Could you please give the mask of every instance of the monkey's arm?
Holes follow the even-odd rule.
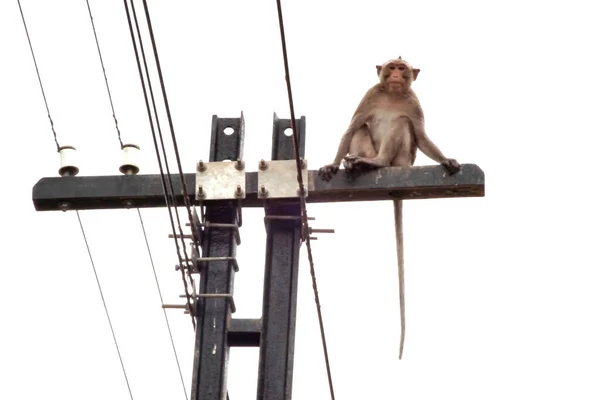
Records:
[[[447,160],[441,151],[431,140],[427,135],[424,128],[424,124],[422,120],[413,120],[413,127],[415,136],[417,143],[417,147],[427,156],[440,164]]]
[[[333,162],[330,166],[339,166],[343,157],[347,155],[349,151],[351,142],[354,134],[367,123],[371,116],[372,112],[372,108],[370,104],[377,91],[378,86],[376,85],[369,89],[362,98],[355,111],[350,124],[346,131],[341,138],[335,158]]]
[[[378,85],[375,85],[367,91],[361,100],[352,118],[350,125],[342,136],[333,162],[320,168],[318,172],[319,175],[323,180],[328,181],[338,172],[341,161],[349,152],[352,139],[355,133],[367,123],[371,116],[373,108],[372,105],[373,99],[376,95],[378,90]]]
[[[336,155],[332,164],[329,164],[333,166],[338,166],[341,162],[343,157],[347,155],[349,151],[351,142],[354,135],[358,130],[366,124],[368,117],[364,114],[356,114],[353,118],[348,128],[343,135],[340,141]]]
[[[450,173],[452,175],[460,170],[460,164],[454,159],[447,158],[437,146],[430,139],[425,132],[423,120],[418,118],[412,121],[415,136],[417,143],[417,147],[428,157],[444,166]]]

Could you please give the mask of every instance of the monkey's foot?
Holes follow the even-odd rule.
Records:
[[[379,167],[369,162],[369,159],[358,156],[353,155],[349,155],[344,158],[343,164],[344,166],[345,175],[347,178],[354,179],[361,174],[368,171]]]
[[[461,165],[454,159],[447,159],[446,161],[441,163],[446,169],[449,173],[451,175],[452,175],[460,171],[461,167]]]
[[[371,159],[366,158],[358,156],[350,155],[345,157],[344,158],[344,168],[350,170],[354,169],[361,172],[383,167]]]
[[[328,181],[332,179],[333,175],[337,173],[339,169],[338,165],[330,164],[319,169],[318,172],[319,177],[325,181]]]

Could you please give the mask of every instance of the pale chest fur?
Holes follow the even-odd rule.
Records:
[[[411,120],[416,116],[414,110],[415,105],[408,101],[400,99],[396,100],[383,97],[376,102],[373,113],[367,122],[367,126],[372,136],[374,142],[378,142],[397,126],[399,118],[406,117]],[[411,140],[408,136],[406,139]]]

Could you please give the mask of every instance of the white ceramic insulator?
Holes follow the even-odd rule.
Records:
[[[78,174],[79,170],[76,164],[77,156],[76,152],[76,148],[72,146],[63,146],[59,148],[60,160],[60,167],[58,171],[60,176],[74,176]]]
[[[138,160],[140,148],[138,145],[132,144],[124,144],[122,150],[122,164],[119,169],[120,172],[127,175],[136,175],[139,171],[139,167]]]

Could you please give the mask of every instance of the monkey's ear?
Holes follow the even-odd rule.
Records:
[[[382,66],[380,65],[376,65],[377,73],[378,77],[380,75],[382,68]]]
[[[416,80],[418,75],[420,71],[420,69],[413,68],[413,81],[415,81]]]

